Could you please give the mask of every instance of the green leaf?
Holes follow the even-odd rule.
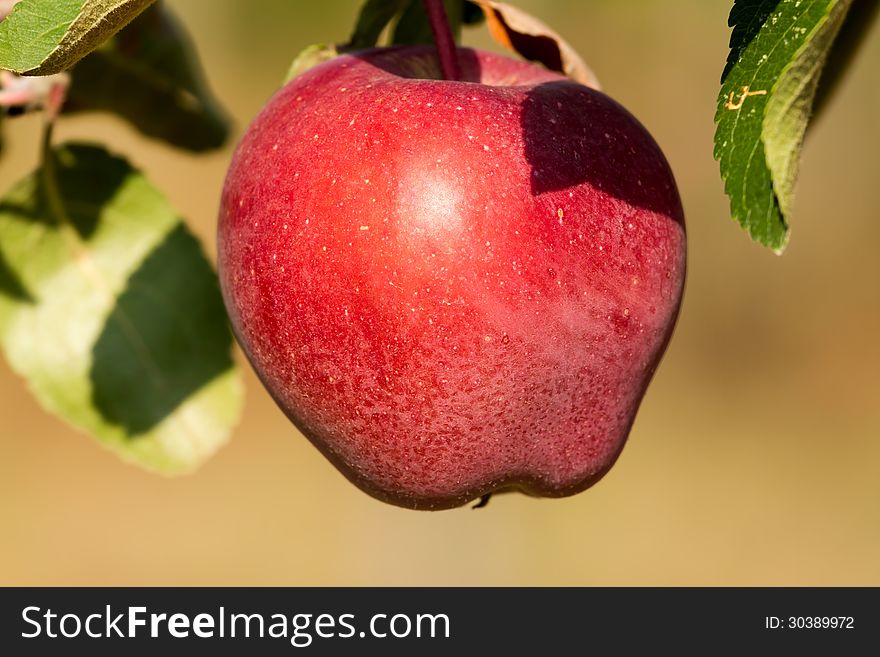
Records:
[[[376,45],[382,33],[396,15],[405,10],[410,3],[420,2],[420,0],[366,0],[361,9],[353,32],[346,49],[353,50],[370,48]]]
[[[302,50],[292,63],[284,80],[284,84],[315,66],[325,61],[332,59],[340,54],[338,47],[331,44],[313,44]]]
[[[0,25],[0,68],[28,75],[48,75],[65,71],[112,36],[155,0],[21,0]]]
[[[414,0],[403,12],[395,26],[391,40],[393,44],[406,45],[433,44],[434,40],[433,35],[428,18],[422,0]],[[460,42],[462,20],[464,9],[464,0],[443,0],[446,14],[456,42]]]
[[[164,5],[153,5],[120,33],[74,67],[65,112],[94,111],[110,111],[125,119],[143,134],[191,151],[201,151],[221,147],[229,135],[229,120],[207,87],[194,49],[186,30]]]
[[[232,342],[216,277],[194,237],[160,193],[130,164],[98,147],[71,144],[55,151],[46,166],[18,183],[0,203],[0,344],[12,368],[21,375],[44,407],[78,428],[91,434],[124,459],[167,474],[188,471],[200,464],[225,442],[241,409],[242,385],[231,357]]]
[[[823,65],[853,0],[736,0],[728,21],[734,28],[731,38],[731,51],[724,71],[716,116],[715,157],[719,162],[733,217],[744,227],[753,239],[780,253],[787,244],[794,188],[802,145]]]

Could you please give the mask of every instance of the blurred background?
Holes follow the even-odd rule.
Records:
[[[684,202],[689,232],[689,279],[679,325],[617,466],[595,487],[572,498],[548,501],[504,494],[479,511],[412,512],[377,502],[352,486],[290,425],[247,368],[246,412],[230,443],[195,474],[171,480],[125,465],[93,441],[44,413],[5,363],[0,363],[0,585],[880,585],[880,281],[878,189],[880,141],[880,23],[876,23],[832,101],[811,129],[804,152],[790,248],[781,259],[751,242],[730,217],[712,150],[713,115],[728,42],[729,0],[519,0],[515,3],[556,27],[589,62],[609,94],[629,108],[652,132],[673,166]],[[224,0],[170,0],[191,31],[214,91],[236,119],[236,138],[280,83],[294,55],[308,43],[343,41],[349,34],[358,1]],[[101,139],[126,155],[168,194],[212,254],[219,193],[235,140],[220,152],[194,157],[144,139],[110,115],[83,115],[63,121],[56,139]],[[5,189],[37,164],[39,118],[28,117],[6,123],[7,150],[0,164],[0,185]],[[465,43],[494,49],[483,27],[466,33]]]

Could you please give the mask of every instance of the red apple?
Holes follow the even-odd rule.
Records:
[[[339,56],[292,80],[271,99],[246,132],[233,159],[223,191],[219,230],[219,278],[236,335],[266,387],[290,419],[350,480],[375,497],[405,507],[432,509],[453,507],[495,490],[512,489],[539,496],[566,496],[585,489],[606,473],[620,453],[647,385],[666,346],[678,312],[684,279],[686,242],[682,208],[673,176],[660,149],[636,119],[610,98],[535,65],[484,52],[459,49],[463,81],[442,81],[433,48],[392,48]]]

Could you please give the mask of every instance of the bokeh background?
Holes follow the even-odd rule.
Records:
[[[689,230],[689,278],[680,323],[618,464],[597,486],[573,498],[549,501],[504,494],[479,511],[412,512],[381,504],[353,487],[289,424],[247,368],[247,405],[233,440],[197,473],[182,478],[166,479],[123,464],[91,440],[44,413],[5,364],[0,364],[0,585],[880,585],[880,232],[880,124],[880,23],[876,24],[832,101],[812,128],[805,148],[790,248],[781,259],[752,243],[730,218],[712,150],[713,115],[728,39],[729,0],[518,0],[518,4],[558,28],[593,66],[607,91],[642,119],[664,149],[678,178]],[[170,0],[193,34],[212,86],[237,121],[237,136],[278,85],[294,55],[306,44],[347,38],[357,0]],[[213,234],[221,185],[234,143],[219,152],[195,158],[144,139],[114,117],[93,115],[65,120],[57,138],[101,139],[128,156],[167,192],[214,256]],[[7,150],[0,165],[3,189],[37,164],[39,118],[7,122]],[[467,34],[465,43],[494,48],[483,30]]]

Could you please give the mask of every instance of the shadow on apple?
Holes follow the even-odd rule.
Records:
[[[631,206],[655,212],[665,212],[676,204],[677,192],[652,183],[655,176],[640,175],[644,162],[632,167],[637,145],[631,136],[632,125],[637,123],[625,108],[605,97],[597,104],[595,93],[581,85],[566,81],[543,82],[528,91],[522,106],[521,126],[524,142],[524,155],[531,168],[531,189],[534,196],[564,190],[586,184]],[[596,132],[582,118],[584,111],[599,117],[604,129]],[[567,126],[567,130],[560,136],[559,125]]]

